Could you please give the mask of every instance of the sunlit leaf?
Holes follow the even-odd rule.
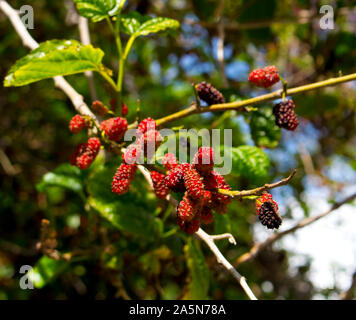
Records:
[[[21,86],[41,80],[50,78],[61,75],[62,76],[84,72],[90,70],[99,70],[104,53],[103,51],[90,45],[84,45],[77,41],[73,40],[52,40],[41,43],[39,47],[33,50],[28,54],[16,62],[11,68],[4,81],[4,87],[15,86]]]
[[[169,29],[177,29],[179,26],[179,22],[176,20],[168,18],[160,17],[156,17],[158,18],[153,18],[145,22],[136,30],[134,34],[137,38],[137,36],[147,35],[153,33],[155,33]]]
[[[77,6],[79,13],[83,16],[90,19],[95,22],[97,22],[109,16],[113,16],[119,13],[125,4],[126,0],[74,0],[74,2]]]
[[[264,183],[268,177],[268,173],[270,166],[270,162],[267,155],[260,149],[256,147],[252,146],[244,145],[246,146],[235,147],[231,148],[231,153],[227,150],[226,154],[231,155],[232,165],[232,173],[246,178],[252,183],[257,184]]]

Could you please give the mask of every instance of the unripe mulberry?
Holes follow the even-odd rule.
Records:
[[[115,118],[111,118],[102,122],[100,128],[105,134],[108,138],[109,140],[116,141],[120,141],[123,137],[127,129],[128,124],[126,118],[116,117]]]
[[[209,174],[212,170],[214,165],[214,153],[212,148],[208,147],[200,147],[197,153],[195,154],[193,167],[203,176],[205,176]]]
[[[169,193],[171,191],[170,190],[167,186],[164,179],[165,177],[165,175],[155,171],[151,171],[150,173],[151,177],[153,183],[154,191],[158,198],[165,199]]]
[[[274,107],[273,112],[275,116],[276,121],[276,125],[287,130],[294,131],[297,127],[299,123],[298,120],[297,116],[294,110],[295,109],[295,105],[293,101],[291,100],[286,100],[281,102]]]
[[[152,130],[156,130],[157,126],[155,120],[149,117],[141,121],[141,122],[138,126],[137,130],[143,133],[147,133],[145,132]]]
[[[167,170],[171,170],[177,166],[179,164],[178,161],[176,157],[173,153],[168,153],[166,154],[165,154],[162,160],[162,163]]]
[[[199,98],[204,101],[209,105],[225,103],[225,99],[220,91],[219,91],[215,88],[209,83],[206,83],[205,81],[196,85],[195,87],[197,91]]]
[[[213,222],[214,218],[212,210],[209,207],[205,206],[204,206],[200,213],[200,222],[204,224],[209,224]]]
[[[199,204],[195,200],[191,198],[187,192],[186,192],[181,200],[178,205],[177,212],[178,218],[183,221],[191,221],[195,216],[198,210],[199,206]]]
[[[101,101],[97,100],[92,102],[91,108],[93,111],[95,113],[99,115],[103,116],[107,115],[109,111],[108,107],[104,105]]]
[[[183,163],[178,165],[174,168],[168,172],[167,176],[165,177],[165,181],[168,188],[175,192],[183,192],[185,191],[184,178],[185,172],[189,169],[190,165],[187,163]]]
[[[278,207],[277,203],[273,200],[272,199],[272,195],[266,193],[260,197],[256,200],[256,204],[257,214],[261,223],[269,229],[273,229],[274,228],[278,229],[282,222],[282,218],[280,216],[278,212]]]
[[[91,138],[85,143],[79,144],[76,150],[71,157],[70,161],[72,165],[76,166],[83,170],[87,169],[95,159],[100,150],[100,148],[101,144],[99,139],[97,138]]]
[[[278,69],[274,66],[268,66],[263,69],[256,69],[251,72],[249,76],[248,80],[254,84],[259,87],[267,88],[273,85],[278,82],[279,82],[280,78],[278,73]]]
[[[200,221],[198,216],[196,216],[190,221],[186,221],[182,220],[178,215],[177,218],[177,223],[180,228],[180,229],[189,234],[192,234],[198,231],[200,227]]]
[[[85,118],[78,114],[77,114],[70,120],[69,125],[69,130],[73,133],[75,134],[80,132],[80,131],[85,128],[89,128],[93,125],[92,124],[90,120]]]

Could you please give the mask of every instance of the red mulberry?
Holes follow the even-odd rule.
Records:
[[[201,223],[205,224],[209,224],[212,223],[214,218],[212,210],[208,207],[206,206],[205,205],[200,213],[200,219]]]
[[[293,101],[291,100],[286,100],[274,106],[273,112],[275,116],[276,121],[276,125],[287,130],[294,131],[297,127],[299,123],[298,120],[297,116],[295,113],[294,108],[295,110],[295,105]]]
[[[177,159],[173,153],[169,153],[165,154],[162,160],[162,163],[167,170],[171,170],[177,166],[179,164]]]
[[[80,115],[75,115],[70,121],[69,126],[69,130],[73,133],[75,134],[80,132],[80,131],[85,128],[89,128],[93,125],[92,124],[90,120],[85,118]]]
[[[280,78],[279,79],[278,69],[274,66],[268,66],[263,69],[256,69],[251,72],[249,76],[248,80],[254,84],[259,87],[267,88],[273,85],[278,82],[279,82]]]
[[[139,160],[142,153],[142,150],[140,146],[135,144],[130,144],[126,149],[123,155],[122,154],[123,161],[124,163],[129,164],[133,164],[137,162]]]
[[[170,191],[165,182],[165,175],[155,171],[151,171],[150,173],[152,180],[154,188],[154,191],[158,198],[165,199],[169,193]]]
[[[137,130],[143,133],[145,133],[151,130],[156,130],[157,125],[156,124],[155,120],[151,118],[147,118],[143,120],[142,120],[140,124],[139,123],[138,128]]]
[[[121,115],[123,116],[127,116],[127,115],[129,111],[129,110],[126,104],[124,103],[122,103],[121,106]]]
[[[189,168],[186,172],[184,176],[184,184],[186,189],[190,196],[194,199],[202,199],[204,196],[205,192],[204,188],[204,184],[201,177],[198,172],[194,169],[193,168]]]
[[[165,178],[166,185],[173,191],[176,192],[185,192],[184,179],[185,172],[189,169],[190,165],[188,163],[184,163],[178,165],[169,172]]]
[[[97,138],[91,138],[85,143],[83,143],[79,145],[74,153],[71,157],[70,161],[72,165],[76,166],[83,170],[87,169],[95,159],[100,150],[100,148],[101,144],[99,139]]]
[[[186,192],[183,197],[178,206],[177,211],[178,218],[182,220],[183,221],[191,221],[195,216],[199,208],[199,204],[191,198],[187,192]]]
[[[209,174],[212,170],[214,165],[214,153],[212,148],[208,147],[201,147],[195,155],[194,159],[194,163],[193,167],[203,176],[205,176]]]
[[[192,220],[190,221],[186,221],[182,220],[178,215],[177,219],[177,223],[180,228],[180,229],[189,234],[192,234],[198,231],[200,227],[200,221],[198,216],[197,216]]]
[[[137,167],[135,164],[131,165],[123,163],[122,163],[118,169],[117,170],[113,178],[112,185],[112,192],[117,194],[120,195],[124,194],[128,192],[130,187],[130,182],[134,177],[136,173]]]
[[[125,118],[117,117],[115,118],[111,118],[102,122],[100,128],[103,132],[104,131],[109,140],[115,141],[119,141],[123,138],[128,126],[127,120]]]

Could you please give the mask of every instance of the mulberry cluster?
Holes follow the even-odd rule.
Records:
[[[83,170],[87,169],[95,159],[100,150],[101,144],[99,139],[97,138],[91,138],[85,143],[83,143],[79,145],[73,155],[72,155],[70,160],[71,164]]]
[[[93,124],[90,118],[88,117],[84,117],[78,114],[77,114],[70,120],[69,125],[69,130],[74,134],[78,133],[83,129],[89,128],[92,127]]]
[[[147,118],[140,123],[136,132],[137,139],[135,143],[128,146],[122,156],[123,162],[117,170],[112,182],[112,192],[121,195],[129,191],[130,186],[130,182],[134,179],[137,168],[137,164],[136,163],[150,143],[154,142],[154,153],[159,145],[156,141],[161,142],[162,138],[156,128],[156,123],[152,118]],[[153,182],[156,195],[160,198],[165,198],[170,191],[164,182],[165,175],[152,171],[151,176]]]
[[[251,72],[248,79],[249,81],[259,87],[265,88],[269,88],[270,87],[276,83],[279,82],[280,78],[278,73],[278,69],[274,66],[268,66],[263,69],[256,69]]]
[[[115,141],[119,141],[123,138],[128,126],[127,120],[124,118],[118,117],[114,117],[109,119],[102,122],[100,126],[100,128],[105,134],[109,140]]]
[[[272,199],[272,195],[267,193],[265,193],[260,197],[256,200],[256,204],[257,214],[259,219],[261,223],[269,229],[278,229],[282,222],[282,218],[280,216],[278,212],[278,206],[276,202]]]
[[[210,83],[206,83],[205,81],[196,85],[195,87],[197,91],[199,98],[204,101],[209,105],[225,103],[225,99],[221,92],[214,88]]]
[[[179,165],[174,155],[170,154],[165,155],[163,162],[168,171],[165,181],[167,187],[174,192],[184,192],[184,195],[177,208],[177,223],[182,230],[190,234],[196,232],[199,228],[201,223],[208,224],[213,221],[213,210],[221,214],[226,213],[227,207],[231,200],[228,196],[222,195],[218,193],[218,188],[227,189],[231,189],[222,176],[213,170],[214,162],[214,157],[212,148],[201,147],[198,151],[195,156],[194,164],[183,163]]]
[[[295,105],[293,101],[291,100],[285,100],[280,103],[275,105],[273,111],[273,112],[275,116],[276,125],[287,130],[294,131],[297,127],[299,123],[297,116],[294,110],[295,109]]]

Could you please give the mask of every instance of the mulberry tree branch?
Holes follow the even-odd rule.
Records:
[[[220,194],[228,195],[229,196],[233,198],[240,199],[244,197],[252,196],[256,195],[260,195],[264,192],[268,190],[288,184],[295,174],[297,170],[295,168],[288,177],[281,180],[277,182],[270,184],[266,184],[263,186],[254,189],[238,191],[233,191],[221,189],[218,190]]]
[[[333,204],[330,209],[323,213],[315,216],[303,219],[294,226],[282,232],[275,233],[268,238],[263,242],[255,244],[250,250],[250,251],[240,256],[233,265],[237,266],[243,263],[251,260],[256,257],[259,252],[268,246],[285,236],[307,226],[330,214],[343,205],[351,201],[356,198],[356,192],[348,197],[341,201]]]
[[[95,115],[91,112],[89,108],[84,101],[83,96],[78,93],[62,76],[57,76],[53,78],[56,87],[64,92],[68,97],[71,101],[75,109],[79,114],[86,115],[90,116],[94,121],[97,127],[99,123]],[[32,50],[38,47],[39,45],[32,37],[22,22],[19,16],[17,11],[10,6],[6,1],[0,0],[0,9],[10,20],[13,26],[21,39],[24,46]]]
[[[216,257],[218,262],[223,265],[226,270],[237,280],[247,295],[251,300],[257,300],[257,299],[248,285],[246,281],[246,278],[241,275],[227,260],[213,241],[228,238],[230,243],[237,244],[234,238],[231,234],[227,233],[219,235],[210,235],[208,234],[200,228],[195,234],[195,235],[205,242]],[[149,185],[151,190],[153,189],[153,183],[150,175],[147,169],[143,165],[138,165],[138,169],[143,175]],[[177,209],[178,201],[169,194],[167,197],[167,201],[169,201]]]
[[[252,98],[240,101],[236,101],[228,103],[212,105],[207,107],[197,108],[195,104],[185,109],[156,120],[157,125],[161,126],[179,119],[184,118],[191,115],[209,112],[224,111],[234,110],[241,111],[245,109],[246,107],[260,104],[278,99],[282,97],[283,89],[280,89],[273,92]],[[286,92],[286,96],[290,96],[325,87],[332,86],[351,81],[356,80],[356,73],[353,74],[342,76],[297,87],[288,89]]]

